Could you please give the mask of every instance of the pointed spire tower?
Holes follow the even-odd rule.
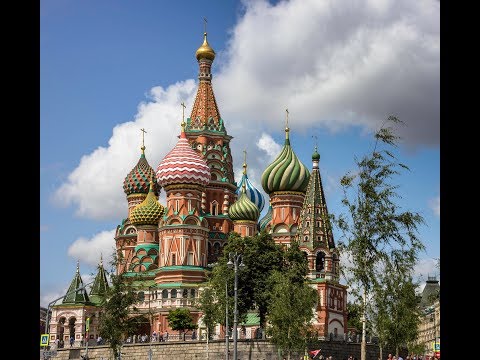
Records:
[[[98,306],[102,306],[105,300],[105,296],[109,288],[107,277],[107,272],[103,266],[103,258],[101,253],[100,263],[98,264],[97,273],[95,278],[91,289],[89,295],[90,300],[94,305]]]
[[[317,145],[312,155],[312,173],[307,187],[304,201],[299,220],[297,234],[297,239],[301,250],[305,251],[308,255],[309,265],[309,277],[313,279],[321,277],[338,282],[339,278],[339,258],[334,243],[331,222],[329,218],[319,168],[320,155],[317,151]]]
[[[214,243],[220,244],[221,249],[225,245],[229,232],[233,230],[233,223],[228,216],[228,209],[236,198],[235,192],[237,188],[234,177],[232,156],[230,148],[230,142],[233,137],[228,135],[216,101],[212,85],[212,75],[211,68],[216,54],[207,39],[206,20],[205,18],[205,26],[202,45],[196,51],[195,55],[199,65],[198,88],[191,113],[186,122],[185,133],[191,147],[197,151],[206,161],[211,172],[211,177],[202,196],[202,211],[209,225],[209,245],[213,248]],[[209,262],[215,262],[216,258],[211,252],[213,257],[209,257]]]
[[[342,339],[347,330],[347,311],[346,307],[347,295],[347,287],[339,283],[339,256],[334,244],[331,225],[329,217],[319,169],[320,156],[316,145],[312,157],[312,172],[307,186],[304,200],[300,215],[296,237],[300,250],[304,252],[308,262],[308,277],[311,284],[316,287],[319,301],[316,311],[316,320],[314,324],[321,338],[327,338],[331,333],[338,334]]]
[[[308,170],[295,154],[290,144],[288,121],[288,108],[286,110],[285,143],[280,153],[277,157],[265,170],[262,175],[262,186],[265,191],[270,197],[270,201],[272,208],[272,217],[270,224],[274,241],[279,244],[284,244],[288,246],[295,236],[300,212],[305,196],[305,192],[309,181],[310,175]]]
[[[77,261],[76,273],[68,289],[67,294],[62,300],[62,304],[85,304],[90,302],[89,297],[85,288],[77,291],[73,291],[83,286],[84,284],[80,274],[79,267],[79,261]]]

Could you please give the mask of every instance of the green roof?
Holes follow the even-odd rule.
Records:
[[[245,322],[238,324],[241,326],[251,326],[260,325],[260,319],[257,313],[248,313]]]

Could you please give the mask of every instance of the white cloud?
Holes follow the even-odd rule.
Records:
[[[264,133],[263,132],[261,136],[258,140],[256,144],[259,149],[265,151],[269,157],[269,160],[272,161],[278,156],[282,148],[280,144],[276,143],[272,137],[268,134]]]
[[[436,216],[440,216],[440,196],[438,196],[434,198],[429,200],[429,206],[433,211]]]
[[[233,29],[226,49],[219,52],[212,70],[214,74],[213,83],[219,109],[228,131],[234,138],[231,143],[235,174],[241,171],[244,148],[248,151],[248,175],[253,182],[259,181],[265,167],[279,152],[281,148],[266,131],[283,132],[285,108],[290,109],[289,126],[292,132],[305,133],[313,126],[325,126],[336,131],[352,125],[375,127],[392,113],[407,123],[408,141],[436,145],[439,141],[439,2],[408,0],[400,2],[361,1],[348,3],[331,0],[290,0],[271,5],[264,1],[245,1],[246,12]],[[116,126],[106,147],[101,146],[91,153],[83,156],[78,165],[54,194],[56,204],[75,207],[77,215],[84,218],[118,220],[127,215],[126,195],[122,192],[123,179],[137,162],[140,155],[141,128],[146,128],[145,142],[147,160],[154,169],[176,143],[181,121],[181,102],[185,101],[188,110],[192,108],[197,86],[196,80],[188,79],[165,88],[157,87],[152,89],[147,100],[139,105],[137,114],[133,120]],[[292,24],[303,24],[296,30],[292,32]],[[257,152],[253,144],[262,150]]]
[[[439,2],[410,0],[398,2],[372,1],[342,2],[331,0],[290,0],[271,5],[264,1],[247,1],[245,14],[234,28],[219,75],[215,78],[216,94],[224,114],[231,114],[230,119],[241,116],[243,122],[249,122],[257,128],[261,125],[278,130],[282,128],[284,108],[289,108],[292,120],[291,127],[303,132],[313,126],[326,126],[333,130],[339,130],[351,125],[360,125],[375,128],[391,113],[408,123],[406,140],[412,143],[439,144]],[[292,24],[302,24],[294,30]]]
[[[126,196],[122,188],[124,179],[136,164],[141,154],[142,137],[140,129],[144,128],[147,132],[145,135],[146,157],[150,165],[155,170],[162,159],[175,144],[179,133],[182,114],[180,103],[184,101],[192,107],[196,86],[194,80],[181,81],[165,89],[158,87],[151,89],[150,101],[142,102],[139,106],[135,120],[120,124],[115,127],[107,147],[99,147],[90,154],[83,156],[78,167],[70,173],[67,180],[54,194],[54,201],[60,205],[74,205],[77,209],[76,214],[82,217],[96,219],[119,219],[127,213]]]
[[[104,266],[107,270],[111,262],[114,249],[114,242],[115,230],[101,231],[90,238],[80,237],[71,244],[67,251],[68,255],[75,259],[80,261],[80,263],[85,263],[94,267],[96,267],[100,261],[100,256],[102,256]]]

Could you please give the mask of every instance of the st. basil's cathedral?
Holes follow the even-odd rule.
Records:
[[[199,336],[204,330],[201,313],[193,304],[205,284],[208,265],[216,262],[228,240],[228,234],[233,231],[243,236],[253,236],[262,230],[267,231],[278,245],[290,246],[291,241],[297,241],[308,262],[308,283],[317,290],[318,298],[313,324],[321,338],[343,336],[347,331],[347,287],[339,283],[339,255],[335,246],[319,169],[320,154],[314,148],[311,171],[297,158],[289,138],[288,109],[284,145],[277,157],[263,172],[260,183],[268,197],[268,212],[259,220],[260,214],[267,204],[262,194],[249,180],[245,154],[242,177],[237,184],[234,178],[230,141],[234,138],[228,134],[214,95],[211,68],[216,55],[204,32],[204,41],[195,54],[199,65],[198,88],[190,117],[182,120],[177,143],[154,170],[147,160],[143,143],[138,162],[126,176],[122,186],[127,200],[128,215],[117,227],[114,238],[119,260],[116,271],[137,281],[139,300],[136,306],[139,310],[153,314],[152,328],[147,323],[140,333],[173,333],[167,321],[168,312],[175,308],[189,308],[199,327]],[[90,340],[98,338],[98,319],[105,292],[108,287],[107,273],[100,259],[96,276],[89,292],[84,288],[63,298],[62,302],[53,306],[49,325],[50,343],[58,338],[67,342],[72,335],[77,343],[81,341],[87,320]],[[254,321],[243,324],[246,330],[241,336],[252,339],[259,324]],[[69,291],[84,286],[78,263]],[[166,195],[166,205],[160,204],[158,200],[162,187]],[[217,336],[224,331],[218,326]]]

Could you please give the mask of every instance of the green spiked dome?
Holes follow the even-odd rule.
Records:
[[[123,188],[127,196],[131,194],[136,194],[140,193],[147,194],[149,191],[149,179],[156,178],[155,172],[149,164],[146,159],[144,151],[146,146],[141,146],[142,152],[139,160],[137,164],[129,173],[124,179]],[[154,187],[154,191],[156,196],[158,196],[160,192],[160,186],[155,181]]]
[[[246,194],[245,190],[245,186],[242,187],[242,192],[239,199],[229,208],[229,216],[231,220],[235,221],[244,220],[253,221],[257,222],[260,215],[260,212],[257,206],[250,200]]]
[[[154,192],[154,187],[155,181],[151,181],[149,193],[142,203],[138,204],[132,211],[130,215],[130,221],[135,225],[156,225],[163,214],[165,210],[163,206],[158,202],[156,196]]]
[[[284,146],[274,162],[269,165],[264,172],[261,180],[263,188],[267,194],[279,191],[288,191],[305,192],[309,181],[310,175],[309,171],[296,155],[290,145],[289,136],[289,129],[287,125],[285,129],[286,135]]]

